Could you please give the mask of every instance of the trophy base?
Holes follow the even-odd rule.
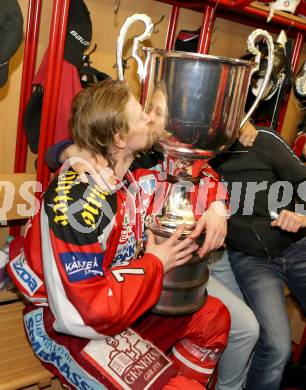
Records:
[[[194,253],[191,260],[185,264],[175,268],[166,274],[164,275],[162,289],[160,297],[156,305],[151,310],[153,313],[161,315],[176,316],[191,314],[200,309],[206,303],[207,295],[206,286],[209,278],[208,263],[208,257],[200,258],[197,253]],[[157,242],[161,242],[171,236],[174,232],[173,228],[171,233],[161,230],[154,225],[146,224],[153,232]],[[198,240],[200,245],[203,243],[204,235],[201,235]],[[186,231],[187,232],[180,237],[183,239],[192,232]]]
[[[160,301],[161,303],[156,304],[151,311],[155,314],[167,316],[179,316],[192,314],[202,308],[205,304],[208,296],[206,288],[201,292],[201,296],[195,302],[185,303],[183,306],[182,301],[183,299],[190,300],[190,296],[187,295],[179,299],[179,296],[175,297],[179,300],[179,305],[172,304],[168,306],[163,302],[164,299],[167,303],[169,296],[168,298],[163,290]]]

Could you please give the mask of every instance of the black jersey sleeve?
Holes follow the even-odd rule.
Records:
[[[262,155],[262,158],[266,159],[275,173],[279,178],[281,180],[287,181],[291,183],[296,187],[300,183],[306,180],[306,167],[294,153],[289,146],[279,134],[268,130],[260,130],[258,132],[258,136],[256,140],[256,148],[258,149],[258,153]]]

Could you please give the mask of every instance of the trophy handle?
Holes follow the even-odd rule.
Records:
[[[132,24],[137,21],[142,21],[145,25],[145,29],[144,33],[139,36],[136,36],[133,41],[132,53],[132,57],[137,61],[138,67],[137,73],[138,73],[140,80],[143,80],[145,76],[145,66],[142,61],[140,57],[136,54],[139,46],[139,42],[141,42],[150,36],[153,30],[154,25],[150,17],[145,14],[133,14],[132,16],[128,17],[122,26],[120,30],[117,42],[117,49],[116,53],[117,57],[117,62],[118,76],[119,80],[124,80],[123,68],[122,61],[122,55],[124,42],[127,31]]]
[[[266,72],[265,77],[260,90],[257,97],[249,110],[242,121],[240,127],[242,127],[249,118],[257,106],[265,90],[270,79],[271,74],[273,65],[274,53],[274,47],[273,40],[269,33],[265,30],[257,29],[251,33],[248,38],[247,42],[249,51],[256,56],[255,59],[257,66],[255,66],[252,72],[253,73],[259,69],[260,58],[262,53],[256,48],[255,43],[258,37],[262,37],[265,39],[268,49],[268,63]]]

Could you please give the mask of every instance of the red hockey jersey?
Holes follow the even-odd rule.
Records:
[[[145,238],[145,217],[152,212],[154,204],[154,196],[159,186],[164,184],[163,165],[161,155],[156,152],[146,152],[137,157],[125,179],[113,193],[102,193],[94,183],[84,184],[79,181],[77,173],[71,170],[63,171],[52,181],[43,197],[39,212],[29,221],[25,234],[24,251],[10,261],[8,269],[10,275],[25,297],[36,305],[49,305],[55,318],[54,329],[62,333],[92,339],[96,339],[121,332],[136,321],[141,315],[157,302],[161,292],[163,273],[163,266],[160,260],[152,254],[145,254],[137,259],[135,255],[138,243]],[[202,187],[207,189],[203,208],[207,209],[213,200],[226,198],[225,191],[219,191],[217,175],[207,166],[202,172],[203,176]]]

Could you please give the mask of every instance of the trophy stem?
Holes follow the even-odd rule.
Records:
[[[174,231],[181,225],[185,223],[186,227],[182,235],[184,237],[190,235],[196,223],[194,212],[196,205],[196,187],[199,183],[200,179],[197,172],[195,177],[192,174],[194,161],[187,159],[175,159],[169,156],[166,156],[168,169],[167,178],[167,190],[163,201],[163,205],[159,213],[147,218],[147,225],[153,232],[162,236],[165,234],[172,235]],[[206,162],[202,162],[201,166]]]
[[[168,168],[167,181],[167,189],[160,214],[149,216],[146,222],[147,227],[153,231],[157,244],[172,236],[177,228],[182,224],[185,224],[185,229],[180,238],[181,241],[191,234],[196,224],[196,219],[194,213],[196,193],[196,187],[200,181],[198,173],[194,168],[195,165],[200,168],[206,163],[202,161],[196,164],[192,160],[186,159],[176,159],[166,155]],[[190,314],[198,310],[205,304],[207,297],[206,285],[209,277],[207,257],[201,258],[194,252],[190,261],[183,265],[175,268],[164,276],[162,290],[159,300],[152,310],[154,313],[162,315],[181,315]],[[204,240],[204,233],[196,240],[201,247]]]

